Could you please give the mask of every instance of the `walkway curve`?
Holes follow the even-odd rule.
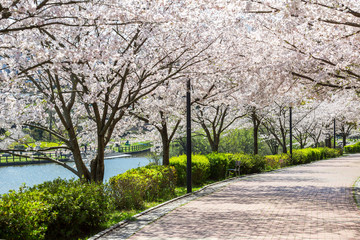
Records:
[[[209,195],[202,197],[174,210],[136,233],[130,239],[136,240],[153,239],[277,239],[360,239],[360,212],[354,200],[352,186],[360,175],[360,154],[333,159],[320,161],[305,165],[287,168],[277,171],[255,175],[241,179],[228,185],[222,189]],[[109,235],[103,239],[116,239]]]

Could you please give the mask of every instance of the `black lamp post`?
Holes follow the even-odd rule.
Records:
[[[334,124],[333,129],[334,127],[333,131],[334,129],[334,142],[333,140],[334,148],[335,150],[336,146],[336,119],[334,118],[333,122]]]
[[[187,159],[187,172],[186,170],[187,176],[187,193],[191,193],[192,192],[191,173],[192,166],[191,161],[191,117],[191,97],[190,93],[191,89],[191,85],[190,78],[187,82],[187,92],[186,96],[187,104],[187,143],[186,149]]]
[[[52,112],[50,109],[50,125],[49,123],[50,127],[49,125],[50,130],[52,130]],[[49,140],[51,143],[52,139],[52,135],[53,134],[49,133]]]
[[[290,129],[290,155],[292,159],[292,107],[291,105],[289,109],[290,115],[289,121]]]

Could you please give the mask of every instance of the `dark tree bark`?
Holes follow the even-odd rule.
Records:
[[[161,121],[160,125],[154,124],[153,125],[157,130],[160,134],[162,142],[163,152],[162,151],[163,159],[163,163],[164,167],[169,165],[170,153],[170,148],[171,142],[172,142],[176,132],[178,129],[181,122],[181,119],[176,121],[174,128],[172,129],[170,133],[169,134],[168,123],[168,119],[165,115],[163,111],[160,111],[159,113],[161,120]],[[134,116],[148,124],[151,124],[147,116],[143,116],[135,113],[130,113]]]
[[[287,138],[288,129],[286,129],[286,123],[285,123],[287,119],[286,113],[287,113],[286,107],[279,105],[278,104],[279,110],[278,117],[274,120],[270,118],[264,118],[264,120],[262,124],[265,128],[267,132],[263,132],[268,135],[272,135],[281,147],[283,153],[287,153],[286,136]]]
[[[172,130],[169,137],[168,129],[166,121],[163,121],[161,125],[161,127],[155,126],[160,133],[162,139],[163,151],[163,164],[164,166],[168,166],[169,165],[170,153],[170,145],[178,128],[181,121],[182,120],[178,120],[175,125],[175,126]],[[163,113],[160,114],[163,116]]]
[[[257,116],[255,110],[254,110],[251,115],[251,117],[253,124],[253,130],[254,146],[254,155],[258,154],[258,147],[259,149],[258,142],[258,137],[259,127],[261,123],[261,119]]]
[[[347,138],[350,134],[353,129],[357,127],[356,123],[341,122],[340,129],[340,134],[342,137],[342,145],[343,147],[346,146],[346,142]]]

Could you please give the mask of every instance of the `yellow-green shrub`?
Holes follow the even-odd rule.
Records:
[[[240,168],[241,174],[245,174],[256,173],[264,171],[266,166],[266,161],[264,156],[258,155],[254,155],[238,153],[239,154],[234,154],[230,156],[229,155],[230,161],[230,168],[233,168],[235,165],[235,161],[241,161]]]
[[[348,145],[344,147],[344,151],[347,153],[359,153],[360,151],[360,142],[357,142],[357,143],[350,145]]]
[[[196,185],[204,183],[209,177],[210,175],[210,164],[209,160],[206,156],[202,155],[192,155],[192,183]],[[171,166],[175,167],[177,175],[177,185],[182,186],[186,184],[186,175],[187,157],[186,155],[182,155],[177,157],[172,157],[170,160],[170,166]]]
[[[143,204],[145,195],[146,185],[147,183],[145,177],[139,174],[135,173],[131,173],[127,171],[127,172],[118,175],[110,178],[109,183],[114,201],[114,203],[117,209],[126,209],[139,208],[143,207]]]
[[[110,178],[109,183],[116,207],[119,209],[123,209],[142,208],[145,200],[148,201],[173,197],[175,194],[176,175],[174,167],[156,166],[148,166],[129,170],[122,174]]]
[[[293,152],[291,162],[292,165],[296,165],[301,164],[308,163],[312,161],[311,156],[311,151],[310,151],[306,149],[300,149],[298,150],[293,150]]]
[[[326,148],[317,148],[319,149],[323,151],[324,151],[324,158],[322,159],[331,158],[338,157],[342,155],[343,153],[342,154],[342,149],[338,149],[330,148],[324,147]]]
[[[224,179],[226,174],[227,169],[231,168],[229,167],[231,160],[230,161],[229,156],[231,159],[232,154],[218,153],[211,153],[205,156],[209,159],[210,165],[210,179],[215,180],[217,180]]]
[[[48,181],[28,189],[29,192],[35,191],[39,191],[43,192],[42,201],[50,203],[52,208],[48,211],[56,216],[48,224],[48,228],[46,234],[46,239],[68,239],[79,234],[86,233],[106,221],[106,216],[112,209],[112,202],[109,196],[105,185],[101,184],[83,182],[80,180],[66,180],[58,178],[52,181]]]
[[[12,191],[7,194],[2,195],[0,199],[0,239],[27,239],[31,240],[44,239],[48,226],[55,214],[50,212],[52,205],[43,200],[44,193],[39,191],[18,192]]]
[[[9,239],[68,239],[82,233],[87,233],[92,229],[99,226],[105,219],[106,214],[111,211],[111,201],[106,191],[105,185],[101,184],[92,184],[84,183],[79,180],[69,180],[57,179],[55,180],[43,183],[30,188],[21,188],[19,192],[14,191],[7,194],[2,195],[0,199],[0,238]]]
[[[268,170],[275,169],[291,165],[295,165],[309,163],[315,161],[324,159],[337,157],[343,154],[342,153],[341,149],[324,148],[308,148],[304,149],[297,149],[293,150],[292,158],[290,158],[290,153],[286,154],[271,155],[265,156],[266,162],[266,169]]]
[[[271,170],[281,168],[289,165],[289,160],[290,158],[288,154],[278,154],[276,155],[269,155],[265,156],[266,164],[266,170]]]

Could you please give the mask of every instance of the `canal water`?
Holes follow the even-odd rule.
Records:
[[[28,186],[32,186],[47,181],[53,180],[59,177],[67,179],[76,178],[78,177],[65,168],[54,163],[47,163],[45,164],[22,165],[20,166],[8,166],[0,167],[0,194],[6,193],[10,190],[18,190],[20,186],[24,183]],[[110,177],[111,177],[124,172],[130,169],[139,167],[147,165],[150,161],[144,156],[140,156],[136,156],[116,158],[106,159],[105,162],[105,170],[104,181],[108,181]],[[72,162],[67,163],[71,166],[75,164]]]

